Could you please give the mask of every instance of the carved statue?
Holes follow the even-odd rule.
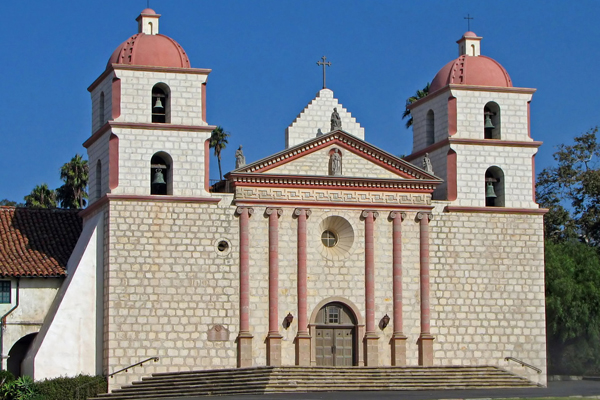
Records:
[[[331,115],[331,131],[338,130],[342,128],[342,124],[340,116],[337,111],[337,108],[333,108],[333,112]]]
[[[331,166],[330,171],[330,175],[335,175],[333,176],[341,175],[342,169],[342,158],[340,153],[338,149],[335,149],[330,158],[330,164]]]
[[[237,169],[242,167],[246,165],[246,162],[245,157],[242,150],[242,146],[240,145],[238,149],[236,150],[235,155],[236,160],[236,164],[235,168]]]
[[[423,169],[427,172],[431,174],[433,174],[433,169],[431,161],[428,153],[426,153],[423,159]]]

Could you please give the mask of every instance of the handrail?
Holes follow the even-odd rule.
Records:
[[[149,358],[121,369],[107,376],[109,377],[107,378],[111,378],[115,375],[122,372],[126,372],[131,368],[135,367],[139,365],[140,366],[149,361],[153,361],[155,362],[159,361],[159,357],[151,357]]]
[[[531,369],[535,371],[539,374],[543,371],[542,370],[530,364],[526,363],[521,360],[517,359],[513,357],[507,357],[506,356],[505,361],[513,361],[523,366]]]

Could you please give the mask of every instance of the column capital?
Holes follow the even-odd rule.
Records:
[[[389,215],[389,218],[392,220],[398,218],[402,221],[406,218],[406,214],[405,212],[397,211],[391,211]]]
[[[416,215],[416,219],[419,220],[423,220],[426,216],[429,222],[430,221],[433,219],[433,213],[429,212],[418,212]]]
[[[251,207],[238,206],[235,211],[235,215],[238,216],[239,216],[245,211],[243,210],[247,210],[248,216],[250,216],[254,213],[254,209]]]
[[[273,207],[267,207],[265,211],[265,214],[270,216],[271,215],[275,212],[278,217],[281,216],[283,214],[283,210],[281,208]]]
[[[368,214],[371,213],[374,219],[378,218],[379,214],[379,212],[374,210],[363,210],[361,213],[361,218],[365,219],[366,218],[370,215]]]
[[[311,209],[305,208],[296,208],[295,210],[294,208],[293,216],[298,217],[302,215],[304,212],[304,216],[305,214],[308,218],[312,213]]]

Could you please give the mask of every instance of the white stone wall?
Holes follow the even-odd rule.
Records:
[[[433,170],[433,174],[443,180],[440,185],[438,185],[433,193],[433,199],[447,199],[448,181],[447,183],[448,175],[448,167],[447,156],[451,146],[447,145],[432,151],[429,155]],[[423,168],[423,161],[424,155],[411,161],[412,164],[420,168]]]
[[[170,95],[169,93],[171,112],[171,124],[202,126],[206,126],[202,113],[202,84],[206,82],[207,75],[188,73],[180,73],[122,70],[117,69],[114,73],[121,81],[121,116],[115,120],[121,122],[152,123],[151,110],[151,104],[152,88],[158,83],[163,83],[170,87]]]
[[[465,145],[452,144],[452,148],[457,152],[457,199],[453,205],[481,207],[485,207],[485,172],[489,167],[496,166],[503,170],[504,176],[505,207],[524,208],[540,208],[533,200],[534,193],[532,163],[532,157],[538,149],[527,147],[508,147]]]
[[[398,175],[373,163],[369,160],[338,146],[335,145],[324,148],[291,161],[278,167],[271,169],[268,173],[291,175],[316,175],[325,176],[329,175],[330,150],[337,149],[342,153],[342,176],[353,177],[362,177],[392,179],[399,179]]]
[[[104,194],[111,192],[109,185],[109,176],[110,172],[109,167],[109,148],[110,132],[106,132],[92,144],[87,149],[89,164],[89,184],[88,188],[89,200],[90,205],[100,198],[97,195],[96,186],[98,177],[96,167],[98,161],[101,161],[101,186],[100,197],[104,196]]]
[[[119,185],[111,193],[118,194],[150,195],[151,185],[151,157],[158,152],[167,152],[173,160],[171,167],[172,184],[174,196],[208,196],[205,187],[205,157],[210,156],[204,153],[205,142],[210,136],[210,132],[195,132],[175,130],[163,131],[165,130],[115,128],[113,132],[119,139]]]
[[[413,153],[421,150],[427,147],[426,138],[426,128],[427,114],[431,109],[434,113],[434,142],[439,142],[449,137],[448,130],[448,99],[451,93],[447,93],[435,97],[410,111],[413,118]]]
[[[112,120],[112,80],[114,77],[114,72],[106,76],[103,81],[99,84],[91,91],[92,109],[92,133],[97,131],[105,123],[110,120]],[[101,93],[104,93],[104,113],[101,117],[100,112],[101,108],[100,103]]]
[[[331,115],[335,107],[342,121],[342,130],[351,134],[363,140],[365,139],[364,129],[349,112],[339,103],[338,99],[334,98],[333,91],[329,89],[323,89],[318,92],[316,96],[303,110],[286,130],[286,149],[295,146],[316,137],[319,131],[324,134],[331,131]]]

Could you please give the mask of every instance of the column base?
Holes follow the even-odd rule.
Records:
[[[379,366],[378,353],[378,342],[379,336],[375,333],[366,333],[364,339],[364,347],[365,355],[364,359],[365,363],[365,366]]]
[[[296,351],[296,355],[295,364],[299,366],[310,366],[311,344],[311,336],[307,333],[298,333],[295,339]]]
[[[267,366],[273,366],[277,367],[281,366],[281,344],[282,336],[278,333],[269,333],[266,340],[267,348]]]
[[[401,333],[394,333],[392,337],[390,342],[391,346],[391,362],[392,366],[406,366],[406,343],[407,337]]]
[[[253,365],[252,344],[253,336],[248,332],[240,332],[237,338],[237,368],[252,367]]]
[[[427,334],[421,334],[418,341],[418,350],[419,366],[433,366],[433,344],[434,336]]]

